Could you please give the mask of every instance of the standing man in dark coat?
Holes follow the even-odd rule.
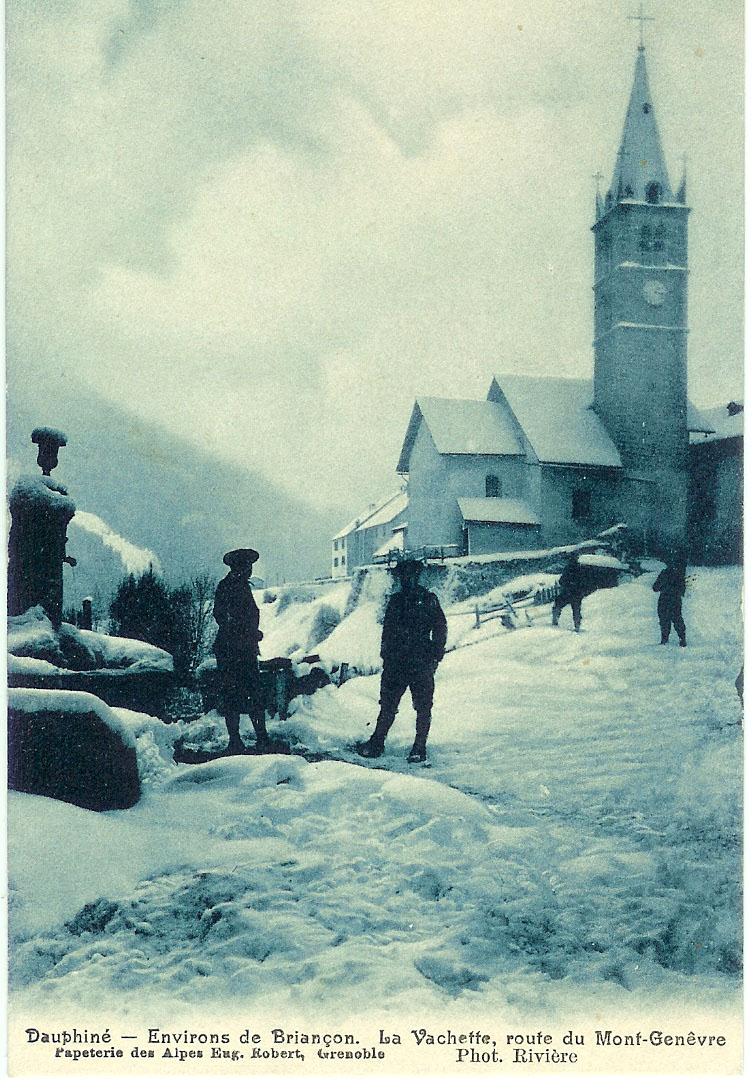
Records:
[[[661,633],[660,644],[668,644],[671,627],[673,624],[681,647],[687,647],[686,629],[682,614],[682,599],[685,593],[686,581],[685,562],[681,559],[675,559],[669,563],[659,575],[653,585],[653,590],[659,594],[657,609]]]
[[[217,664],[220,692],[219,709],[225,717],[229,738],[228,753],[245,753],[245,748],[240,735],[240,714],[247,714],[255,727],[257,748],[264,749],[269,743],[265,722],[265,710],[258,664],[259,644],[263,634],[259,630],[259,611],[249,584],[253,565],[260,556],[255,549],[237,549],[226,553],[222,561],[231,569],[217,587],[214,606],[214,617],[218,625],[218,632],[214,645]]]
[[[559,579],[557,596],[554,602],[552,613],[552,624],[558,627],[561,611],[567,604],[571,607],[575,632],[579,632],[581,623],[581,612],[582,600],[585,595],[585,578],[579,563],[579,557],[575,554],[571,554]]]
[[[416,738],[407,760],[411,763],[420,763],[426,760],[426,744],[431,722],[431,714],[434,692],[434,674],[444,654],[447,631],[446,619],[436,596],[418,584],[423,565],[417,560],[399,561],[394,570],[400,584],[400,590],[390,597],[387,607],[382,631],[381,654],[384,663],[380,691],[380,712],[371,739],[357,745],[357,752],[364,757],[377,758],[383,753],[385,739],[395,719],[401,698],[409,687],[416,715]]]

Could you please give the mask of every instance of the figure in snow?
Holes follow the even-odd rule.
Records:
[[[431,723],[435,671],[444,655],[447,631],[446,619],[436,596],[418,583],[423,564],[416,560],[403,560],[395,566],[394,572],[400,583],[400,589],[389,598],[382,631],[381,656],[383,663],[380,691],[380,711],[373,734],[367,741],[357,745],[357,752],[365,758],[378,758],[383,752],[386,737],[395,719],[401,698],[409,687],[416,715],[416,738],[407,759],[411,764],[426,761],[426,745]]]
[[[218,633],[214,645],[217,664],[220,693],[219,709],[225,718],[229,738],[228,753],[245,753],[245,748],[240,735],[240,714],[249,715],[255,729],[257,749],[265,749],[269,742],[265,721],[264,700],[258,664],[259,644],[264,634],[259,630],[259,611],[249,584],[253,566],[260,556],[255,549],[237,549],[226,553],[222,560],[231,570],[218,584],[214,605],[214,617],[218,625]]]
[[[558,626],[561,613],[564,607],[568,605],[571,607],[575,632],[579,632],[582,618],[581,613],[582,601],[585,594],[585,579],[577,554],[571,554],[563,570],[558,583],[558,593],[553,605],[552,616],[552,625]]]
[[[677,634],[681,648],[687,646],[686,629],[682,614],[682,601],[686,587],[685,560],[677,559],[670,562],[658,576],[653,585],[653,590],[659,594],[657,609],[661,634],[660,644],[668,644],[672,624]]]

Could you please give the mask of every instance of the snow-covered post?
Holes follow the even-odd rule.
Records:
[[[43,471],[41,478],[27,475],[18,479],[10,494],[9,505],[12,519],[9,537],[8,606],[10,615],[20,615],[33,606],[41,604],[55,628],[59,628],[62,618],[63,588],[62,564],[76,562],[66,555],[67,529],[76,509],[64,486],[53,480],[48,474],[57,464],[57,450],[66,444],[66,436],[55,428],[36,428],[31,438],[39,447],[38,463]]]

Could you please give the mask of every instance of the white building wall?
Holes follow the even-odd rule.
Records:
[[[409,506],[408,517],[407,548],[413,550],[428,545],[463,545],[462,520],[457,501],[458,497],[486,497],[486,476],[492,474],[501,478],[501,495],[523,499],[538,509],[532,501],[537,498],[539,466],[527,466],[524,456],[474,455],[440,455],[436,448],[424,419],[420,424],[409,462],[408,488]]]

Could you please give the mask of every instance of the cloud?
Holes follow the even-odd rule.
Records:
[[[52,370],[85,379],[94,389],[308,497],[362,504],[388,485],[415,394],[482,397],[493,368],[590,374],[592,306],[591,172],[611,170],[631,80],[632,49],[623,20],[603,3],[435,3],[382,0],[378,3],[139,2],[35,3],[12,0],[9,6],[9,342],[12,382],[37,381]],[[691,227],[691,387],[703,404],[723,400],[741,372],[741,198],[740,6],[701,1],[657,14],[651,58],[652,84],[674,178],[687,147],[694,216]]]

